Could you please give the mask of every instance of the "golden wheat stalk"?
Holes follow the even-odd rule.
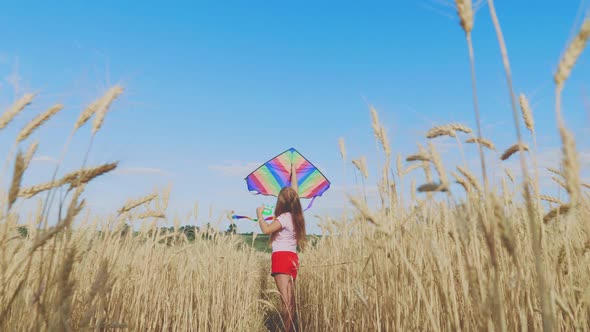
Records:
[[[456,0],[455,3],[456,3],[458,15],[460,19],[460,24],[464,31],[468,34],[472,31],[474,19],[473,21],[473,15],[472,0]]]
[[[346,151],[344,139],[345,138],[341,137],[339,139],[339,145],[341,156],[344,161],[346,161],[347,154]]]
[[[19,193],[23,175],[25,170],[26,163],[22,153],[19,151],[16,157],[14,166],[13,177],[9,191],[8,200],[8,209],[10,209],[18,197],[18,193]]]
[[[152,193],[154,194],[147,195],[138,199],[134,200],[130,200],[117,212],[120,214],[127,212],[141,205],[148,204],[158,196],[157,193]]]
[[[548,212],[543,218],[544,223],[547,223],[559,215],[563,215],[567,214],[570,209],[570,205],[568,204],[563,204]]]
[[[360,213],[363,218],[373,224],[376,225],[378,224],[377,219],[370,210],[370,209],[367,205],[364,200],[360,200],[352,196],[347,197],[349,200],[353,205]]]
[[[118,165],[117,161],[113,163],[109,163],[94,167],[81,169],[67,174],[60,180],[62,184],[70,183],[71,187],[75,187],[79,184],[84,184],[89,182],[95,178],[99,176],[114,170]]]
[[[69,321],[64,317],[68,317],[71,311],[73,295],[74,295],[75,283],[73,279],[72,272],[74,266],[75,252],[75,247],[73,247],[68,249],[63,260],[58,268],[56,279],[57,282],[55,286],[56,290],[56,294],[53,305],[57,312],[57,318],[50,323],[49,330],[57,330],[66,331],[71,329]]]
[[[157,211],[147,211],[137,216],[138,219],[146,219],[150,218],[161,219],[165,219],[166,217],[166,216],[163,212]]]
[[[430,139],[440,136],[446,135],[452,137],[456,137],[456,132],[459,131],[467,134],[471,134],[472,130],[468,127],[462,124],[454,123],[438,126],[432,128],[427,132],[426,137]]]
[[[564,172],[563,176],[566,184],[566,189],[570,196],[570,201],[575,207],[578,203],[578,200],[580,196],[580,165],[573,136],[569,130],[564,127],[560,127],[560,132],[562,140],[563,161],[562,161]]]
[[[426,161],[422,161],[422,164],[426,179],[426,180],[428,183],[433,182],[432,175],[430,167],[430,163]],[[426,155],[427,155],[427,152],[422,145],[423,144],[418,143],[418,146],[419,154]]]
[[[482,188],[478,181],[473,173],[472,173],[467,169],[460,166],[457,166],[458,171],[468,180],[471,186],[475,188],[478,192],[482,192]]]
[[[424,154],[415,154],[408,156],[406,159],[407,162],[418,161],[431,161],[431,159],[428,155]]]
[[[505,161],[505,160],[509,159],[512,155],[519,151],[520,151],[521,147],[523,151],[529,151],[529,149],[527,145],[523,143],[522,145],[517,143],[508,148],[501,156],[501,160]]]
[[[169,184],[167,188],[165,188],[162,192],[162,201],[163,205],[161,210],[163,211],[167,209],[172,189],[172,184]]]
[[[500,218],[502,219],[498,219],[498,225],[500,232],[500,238],[502,243],[504,247],[512,258],[514,262],[517,262],[516,249],[516,236],[511,228],[510,224],[505,217]]]
[[[107,283],[109,274],[108,271],[108,260],[106,259],[102,259],[95,274],[94,280],[91,285],[86,297],[92,301],[95,299],[96,295],[103,291]],[[80,327],[88,327],[90,322],[92,318],[95,314],[95,306],[90,305],[82,316]]]
[[[456,132],[452,129],[451,129],[446,126],[442,126],[438,127],[435,127],[430,129],[426,134],[426,138],[431,139],[442,136],[456,137]]]
[[[549,170],[548,171],[554,174],[562,177],[564,176],[562,172],[560,170],[553,168],[550,167],[545,169]]]
[[[20,142],[26,139],[31,135],[34,130],[38,128],[44,123],[61,110],[65,107],[61,104],[57,104],[40,114],[28,123],[20,132],[17,137],[17,142]]]
[[[505,168],[505,173],[512,183],[516,182],[515,181],[515,179],[511,171],[509,170],[511,169]]]
[[[371,121],[372,128],[375,136],[379,141],[381,139],[381,135],[380,124],[378,114],[376,110],[372,104],[369,107],[370,109],[372,123]]]
[[[497,222],[500,233],[500,238],[503,245],[511,257],[513,258],[514,262],[517,262],[516,250],[516,237],[512,228],[511,224],[507,219],[505,215],[504,208],[498,201],[494,196],[492,201],[494,216]]]
[[[512,202],[512,197],[513,195],[511,191],[508,187],[507,182],[505,178],[502,178],[502,189],[504,204],[506,206],[510,206]]]
[[[82,183],[81,185],[77,186],[67,211],[66,216],[64,220],[65,227],[69,227],[73,222],[75,218],[81,211],[85,205],[85,200],[82,200],[79,204],[78,202],[79,198],[85,189],[86,183]]]
[[[35,96],[35,94],[25,94],[19,99],[6,111],[0,117],[0,130],[6,127],[25,107],[30,104]]]
[[[24,188],[19,190],[18,197],[30,198],[42,192],[56,188],[69,183],[71,187],[76,187],[78,183],[83,184],[89,182],[96,177],[97,177],[113,170],[117,167],[117,163],[111,163],[91,168],[87,168],[68,173],[65,176],[58,180]]]
[[[404,170],[402,174],[405,175],[406,175],[417,169],[421,168],[423,166],[420,164],[412,164]]]
[[[99,100],[94,101],[85,108],[79,116],[79,117],[74,126],[74,131],[75,131],[85,124],[96,111],[98,107],[100,98]]]
[[[389,140],[386,129],[385,129],[382,125],[380,129],[381,133],[382,141],[381,141],[383,149],[385,154],[388,159],[391,157],[391,148]]]
[[[534,134],[534,120],[532,114],[532,113],[528,100],[525,95],[521,93],[519,97],[519,102],[523,118],[525,125],[530,132]]]
[[[29,168],[28,167],[34,156],[38,148],[39,144],[39,143],[37,140],[30,145],[25,154],[24,161],[25,159],[25,168]]]
[[[83,173],[87,173],[91,169],[91,173],[95,174],[102,171],[101,175],[102,174],[107,172],[110,166],[103,165],[95,168],[84,169],[72,172],[67,174],[59,180],[43,183],[21,189],[19,193],[19,197],[30,198],[42,192],[56,188],[66,184],[70,184],[73,187],[79,176],[81,179],[85,178]],[[101,174],[95,175],[97,176]]]
[[[76,182],[83,184],[85,184],[97,177],[112,171],[118,166],[117,162],[113,163],[109,163],[97,167],[85,169],[79,173],[80,175],[79,179]]]
[[[396,159],[396,164],[397,174],[400,178],[404,175],[404,171],[402,162],[402,158],[401,154],[398,153]]]
[[[60,186],[64,184],[59,181],[52,181],[54,182],[49,182],[29,187],[24,188],[19,191],[19,197],[30,198],[40,193]]]
[[[447,185],[448,181],[448,178],[439,154],[435,146],[432,142],[428,142],[429,150],[429,154],[432,158],[432,162],[441,180],[444,185]]]
[[[448,125],[452,130],[462,132],[466,134],[470,134],[473,132],[472,129],[462,124],[457,123],[453,123]]]
[[[583,24],[578,34],[570,44],[566,50],[560,61],[556,72],[554,76],[554,80],[557,86],[560,87],[562,86],[569,76],[577,60],[583,51],[590,36],[590,19],[586,19]]]
[[[357,168],[365,178],[365,179],[368,178],[368,172],[366,159],[364,156],[360,158],[355,160],[352,160],[353,166],[354,164]]]
[[[562,245],[560,248],[558,256],[558,266],[561,266],[563,263],[565,259],[566,253],[565,245]]]
[[[495,146],[490,140],[483,138],[470,138],[465,141],[465,143],[473,143],[480,144],[485,147],[491,150],[494,150],[495,152],[496,148]]]
[[[470,186],[468,182],[463,178],[456,173],[457,172],[452,171],[451,174],[455,179],[456,181],[456,183],[460,184],[464,189],[467,192],[471,191],[470,190]]]
[[[381,124],[379,120],[378,113],[374,107],[374,106],[370,105],[370,109],[372,121],[372,127],[375,136],[377,140],[381,145],[388,159],[391,155],[391,149],[385,128]]]
[[[114,86],[108,90],[105,94],[98,102],[96,108],[96,114],[94,119],[92,133],[95,134],[99,131],[103,123],[106,114],[110,106],[115,99],[123,92],[123,88],[119,86]]]
[[[557,184],[561,187],[567,190],[567,186],[563,180],[560,180],[562,179],[555,177],[550,178]]]
[[[418,192],[446,192],[448,191],[448,187],[446,184],[442,183],[426,183],[418,187]]]
[[[555,197],[543,194],[538,197],[541,199],[541,200],[553,203],[560,204],[564,204],[562,201]]]
[[[558,306],[568,317],[571,321],[575,321],[575,316],[568,304],[567,305],[564,301],[558,294],[554,294],[555,300],[555,302]],[[559,259],[563,260],[565,256],[565,247],[560,248],[560,256],[561,256],[563,251],[563,258],[561,257]],[[562,261],[558,264],[561,265]]]

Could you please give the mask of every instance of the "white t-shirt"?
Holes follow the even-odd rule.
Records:
[[[283,251],[288,251],[296,253],[297,242],[291,213],[287,212],[282,214],[276,218],[282,226],[281,230],[278,231],[278,234],[275,239],[272,243],[272,252]]]

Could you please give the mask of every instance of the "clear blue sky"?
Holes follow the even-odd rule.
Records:
[[[38,1],[6,2],[0,14],[0,106],[6,107],[14,98],[15,92],[40,91],[38,101],[0,136],[7,143],[25,122],[55,102],[65,103],[66,109],[35,135],[42,140],[39,157],[27,178],[27,184],[49,179],[52,158],[57,158],[71,127],[82,108],[114,84],[122,84],[127,90],[113,106],[91,152],[91,164],[120,160],[120,171],[97,182],[88,193],[94,210],[103,213],[117,209],[128,198],[146,194],[155,186],[173,185],[170,217],[177,213],[183,218],[198,200],[202,210],[198,224],[204,222],[211,205],[216,217],[228,208],[250,215],[258,204],[272,201],[249,194],[242,178],[261,162],[293,146],[324,171],[333,186],[308,214],[312,231],[317,231],[315,214],[337,216],[346,202],[342,194],[356,183],[349,162],[345,171],[338,149],[338,137],[345,137],[349,158],[367,156],[371,169],[370,185],[375,183],[382,159],[373,139],[366,101],[375,105],[389,133],[394,153],[405,155],[416,150],[415,144],[432,125],[458,121],[475,128],[472,106],[470,72],[465,40],[451,0],[421,0],[377,2],[309,2],[217,1],[176,3],[164,2],[63,2],[59,5]],[[544,163],[555,164],[559,143],[555,122],[552,76],[560,55],[588,10],[588,1],[531,1],[496,1],[508,48],[517,92],[525,92],[530,98],[539,135],[538,145]],[[487,5],[477,12],[473,35],[484,133],[502,150],[515,142],[515,134],[501,59]],[[581,57],[566,86],[563,110],[582,150],[583,167],[588,167],[589,110],[584,108],[584,95],[590,99],[590,54],[588,50]],[[88,126],[77,135],[66,160],[66,169],[78,168],[90,138]],[[450,140],[438,142],[448,167],[461,162]],[[474,148],[467,147],[468,160],[477,160]],[[240,231],[254,230],[251,224],[239,224]],[[224,219],[220,227],[228,227]]]

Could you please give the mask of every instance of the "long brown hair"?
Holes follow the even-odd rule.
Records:
[[[300,200],[297,192],[292,187],[284,187],[280,192],[278,196],[274,214],[277,217],[284,213],[291,212],[297,244],[301,250],[304,250],[306,242],[306,233],[304,216]],[[276,232],[271,235],[270,241],[272,243],[278,234],[278,232]]]

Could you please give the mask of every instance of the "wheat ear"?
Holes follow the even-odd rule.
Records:
[[[460,24],[464,31],[468,34],[472,31],[473,25],[473,15],[472,0],[456,0],[457,11],[460,19]]]
[[[418,187],[418,192],[446,192],[448,191],[448,187],[446,184],[442,183],[427,183]]]
[[[534,120],[532,114],[532,113],[528,100],[524,94],[520,94],[519,98],[519,102],[523,118],[525,125],[530,132],[534,134]]]
[[[465,141],[465,143],[475,143],[480,144],[485,147],[491,150],[495,151],[496,149],[495,145],[489,140],[484,138],[470,138]]]
[[[18,197],[23,175],[25,170],[25,160],[22,153],[19,151],[16,157],[14,166],[13,177],[11,185],[9,190],[8,201],[8,209],[10,209]]]
[[[6,127],[25,107],[30,104],[35,96],[35,94],[26,94],[19,99],[6,111],[0,117],[0,130]]]
[[[17,137],[17,142],[20,142],[26,139],[31,135],[33,131],[40,127],[41,125],[47,121],[54,115],[65,107],[61,104],[56,104],[43,113],[40,114],[27,124],[20,132]]]
[[[99,131],[103,123],[106,114],[110,106],[115,99],[123,92],[123,88],[119,86],[114,86],[106,92],[104,96],[99,100],[96,106],[96,115],[94,119],[92,133],[95,134]]]
[[[578,34],[574,39],[569,45],[566,51],[559,62],[557,70],[554,76],[554,80],[557,86],[561,87],[570,75],[571,71],[577,60],[583,51],[585,47],[590,36],[590,19],[586,19],[583,24]]]
[[[477,180],[474,174],[472,173],[467,169],[460,166],[457,166],[458,171],[468,180],[471,186],[475,188],[478,192],[482,192],[482,188],[478,181]]]
[[[570,205],[568,204],[563,204],[553,209],[546,214],[543,219],[544,223],[547,223],[559,215],[565,215],[570,209]]]
[[[341,156],[344,162],[345,160],[346,162],[347,152],[346,154],[345,142],[343,137],[340,137],[339,140],[339,145]]]
[[[155,211],[146,211],[138,216],[137,218],[140,219],[156,218],[157,219],[165,219],[166,217],[164,213],[163,212]]]
[[[574,139],[570,131],[564,127],[560,127],[560,132],[562,139],[563,161],[563,170],[564,168],[563,176],[565,180],[567,190],[570,196],[570,201],[574,206],[577,205],[580,194],[580,180],[579,176],[580,170],[580,165]]]
[[[353,160],[352,161],[352,162],[366,179],[368,178],[368,172],[366,159],[364,156],[359,159]]]
[[[431,161],[431,159],[428,155],[424,154],[415,154],[407,157],[406,160],[407,162],[418,161]]]
[[[468,192],[470,191],[470,187],[468,182],[463,178],[459,176],[456,172],[452,171],[451,174],[455,179],[457,183],[461,185],[467,193]]]
[[[94,101],[85,108],[80,115],[78,119],[74,125],[74,131],[75,131],[85,124],[96,111],[98,107],[98,104],[99,100],[95,100],[97,101]]]
[[[514,144],[514,145],[510,147],[502,154],[501,159],[502,160],[504,161],[508,159],[514,154],[522,149],[524,151],[529,151],[529,149],[527,145],[525,144]]]
[[[432,142],[429,142],[428,147],[429,145],[429,153],[432,158],[432,163],[433,163],[438,174],[443,184],[446,185],[448,184],[448,178],[443,165],[439,154],[436,148]]]
[[[24,158],[25,162],[25,168],[27,168],[32,160],[33,157],[38,149],[39,143],[38,141],[34,141],[28,148]]]
[[[541,200],[553,203],[560,204],[564,204],[562,201],[552,196],[541,194],[539,197]]]
[[[152,194],[151,194],[135,200],[130,200],[118,211],[120,215],[121,214],[125,212],[127,212],[141,205],[147,204],[159,196],[155,193]]]

